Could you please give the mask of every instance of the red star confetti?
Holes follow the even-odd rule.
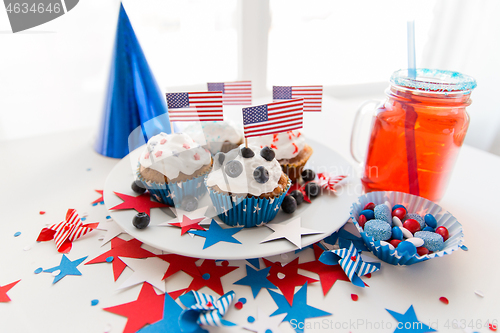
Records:
[[[8,291],[14,287],[17,283],[21,281],[22,280],[18,280],[18,281],[13,282],[4,286],[0,286],[0,302],[7,302],[11,301],[11,300],[7,294]]]
[[[100,197],[92,202],[91,204],[94,205],[98,204],[102,202],[104,202],[103,195],[103,190],[96,190],[94,191],[100,194]]]
[[[168,262],[169,266],[162,279],[163,280],[178,272],[182,270],[192,276],[201,276],[195,263],[200,259],[188,257],[175,254],[164,254],[162,255],[156,255],[160,258]]]
[[[277,287],[278,287],[290,305],[293,305],[293,300],[295,288],[297,286],[302,286],[306,283],[318,282],[317,280],[298,274],[299,265],[298,264],[299,258],[295,259],[284,266],[279,262],[272,262],[264,258],[263,259],[266,266],[267,267],[271,266],[268,278],[267,279]]]
[[[111,241],[111,249],[96,257],[84,265],[91,264],[108,262],[107,259],[112,257],[112,261],[111,261],[113,269],[114,279],[116,281],[123,271],[127,265],[118,257],[124,257],[140,259],[144,258],[155,257],[156,255],[151,252],[146,250],[141,247],[142,243],[136,239],[132,239],[128,241],[126,241],[120,238],[113,238]]]
[[[69,253],[72,247],[72,242],[84,235],[90,232],[100,224],[98,223],[83,224],[80,219],[75,209],[68,209],[65,220],[56,224],[54,224],[47,228],[43,228],[36,241],[49,241],[53,239],[55,242],[59,253]]]
[[[168,205],[151,200],[149,192],[146,192],[136,197],[114,192],[120,199],[124,200],[124,202],[114,207],[110,208],[110,210],[114,210],[133,209],[140,213],[140,212],[144,212],[150,216],[150,209],[153,208],[168,207]]]
[[[143,283],[140,293],[138,296],[137,300],[127,303],[102,309],[108,312],[123,316],[128,318],[127,323],[124,329],[123,333],[132,333],[137,331],[146,325],[156,322],[162,319],[163,315],[165,294],[158,295],[150,284],[146,283]]]
[[[333,266],[327,265],[319,261],[319,258],[324,251],[315,243],[313,246],[315,261],[308,262],[304,263],[298,265],[298,268],[318,274],[319,276],[324,296],[326,295],[335,283],[337,280],[351,282],[340,265],[335,265]]]
[[[187,232],[192,229],[206,231],[203,227],[199,225],[199,222],[203,221],[205,219],[204,217],[200,218],[191,219],[185,215],[183,215],[182,218],[182,222],[178,223],[179,222],[173,223],[168,223],[173,226],[180,227],[181,229],[181,235],[183,235]]]
[[[205,286],[211,289],[215,292],[222,296],[224,293],[221,281],[220,280],[221,277],[237,269],[237,266],[231,266],[225,265],[221,266],[217,266],[215,260],[205,259],[202,264],[198,269],[201,276],[195,276],[191,275],[193,279],[191,283],[188,287],[188,290],[192,290],[196,291],[200,289]]]

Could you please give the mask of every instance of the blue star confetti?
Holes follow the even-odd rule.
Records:
[[[241,244],[241,242],[235,239],[233,235],[243,229],[242,227],[238,228],[230,228],[224,229],[218,225],[216,221],[212,219],[209,229],[204,231],[198,230],[190,231],[190,233],[206,238],[203,248],[203,250],[217,243],[222,241],[232,243]]]
[[[260,263],[259,258],[254,258],[252,259],[246,259],[246,261],[247,261],[256,268],[259,269],[260,269]]]
[[[246,269],[247,275],[243,278],[233,283],[239,285],[244,285],[250,287],[252,291],[253,297],[256,298],[261,289],[265,288],[272,289],[277,289],[277,287],[267,279],[267,274],[268,276],[271,266],[270,266],[261,270],[254,270],[251,266],[246,265]]]
[[[398,322],[397,329],[393,332],[416,332],[414,333],[420,332],[424,333],[425,332],[435,332],[435,330],[421,322],[417,318],[413,305],[411,305],[405,313],[401,314],[391,310],[386,309]]]
[[[295,293],[292,307],[290,305],[284,296],[276,292],[269,290],[269,292],[278,307],[278,309],[270,315],[273,316],[286,313],[288,315],[282,320],[291,323],[292,319],[294,323],[291,327],[298,333],[304,332],[305,323],[305,319],[309,318],[313,318],[332,315],[331,313],[315,308],[307,304],[307,284],[306,282],[297,293]]]
[[[72,262],[64,253],[61,260],[60,265],[42,271],[45,272],[51,273],[60,269],[60,273],[54,277],[53,284],[57,283],[60,280],[67,275],[74,275],[79,276],[83,274],[76,267],[81,264],[88,256],[83,257]]]

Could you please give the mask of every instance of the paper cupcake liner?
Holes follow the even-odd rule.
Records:
[[[292,183],[295,183],[300,177],[303,169],[305,165],[311,156],[313,152],[313,150],[310,146],[306,145],[303,149],[307,149],[311,152],[308,155],[299,161],[292,163],[283,164],[281,165],[282,169],[283,172],[288,175]]]
[[[350,214],[354,224],[360,233],[368,249],[380,259],[392,265],[410,265],[437,257],[442,257],[453,252],[462,246],[464,236],[462,226],[452,214],[444,210],[437,204],[424,198],[401,192],[372,192],[359,197],[357,202],[352,205]],[[450,237],[445,241],[443,250],[422,256],[416,254],[411,256],[407,254],[401,256],[397,253],[396,249],[392,250],[388,245],[381,245],[379,241],[374,241],[373,237],[367,235],[360,226],[357,221],[359,214],[367,203],[372,202],[376,204],[381,204],[387,201],[393,206],[396,204],[401,204],[405,206],[408,212],[417,213],[422,216],[426,214],[431,214],[436,218],[438,226],[443,226],[448,229]]]
[[[162,183],[162,184],[146,180],[142,176],[138,167],[136,174],[138,179],[157,201],[167,204],[174,207],[180,206],[184,196],[191,195],[199,199],[205,195],[207,191],[205,180],[210,170],[204,173],[199,176],[185,181],[179,182]]]
[[[209,195],[220,219],[226,224],[230,226],[251,227],[259,226],[269,222],[275,218],[280,208],[286,194],[291,185],[289,180],[286,189],[282,192],[280,196],[273,198],[264,198],[230,195],[218,192],[208,188]],[[259,207],[258,211],[255,207]]]

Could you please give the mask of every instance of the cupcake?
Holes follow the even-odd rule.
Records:
[[[137,172],[137,177],[156,199],[161,202],[174,206],[179,206],[183,198],[188,195],[198,198],[202,197],[207,192],[203,182],[211,168],[212,161],[210,153],[192,140],[188,135],[180,133],[172,134],[160,133],[149,140],[139,158],[139,162]]]
[[[231,150],[227,153],[218,153],[214,159],[214,167],[206,179],[207,188],[218,215],[223,222],[231,226],[253,227],[261,225],[270,221],[276,216],[283,200],[291,184],[287,175],[283,173],[273,150],[267,147],[262,148],[256,147],[242,147]]]
[[[283,171],[287,174],[291,181],[294,183],[299,179],[302,171],[306,163],[314,151],[310,146],[305,143],[304,137],[300,131],[295,130],[281,133],[256,137],[248,138],[248,144],[263,147],[267,146],[273,149],[276,153],[276,158],[281,166]]]
[[[187,134],[196,142],[209,150],[214,155],[219,152],[223,152],[225,153],[239,146],[243,143],[243,133],[242,129],[232,122],[226,121],[212,121],[210,122],[201,122],[200,124],[192,124],[186,127],[183,132]],[[200,129],[200,125],[201,123],[201,132]]]

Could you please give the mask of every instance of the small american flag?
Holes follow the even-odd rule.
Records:
[[[252,105],[252,85],[251,81],[237,81],[235,82],[212,83],[208,83],[208,91],[222,91],[223,95],[223,105]]]
[[[223,121],[222,96],[221,91],[214,91],[212,92],[200,92],[178,93],[167,93],[166,96],[168,108],[168,112],[170,121]]]
[[[273,86],[273,101],[286,100],[300,98],[304,98],[304,112],[321,112],[322,97],[323,91],[323,86]]]
[[[244,126],[245,137],[249,137],[265,135],[289,131],[302,128],[303,112],[303,99],[293,99],[293,100],[277,102],[263,105],[245,108],[242,109]]]

